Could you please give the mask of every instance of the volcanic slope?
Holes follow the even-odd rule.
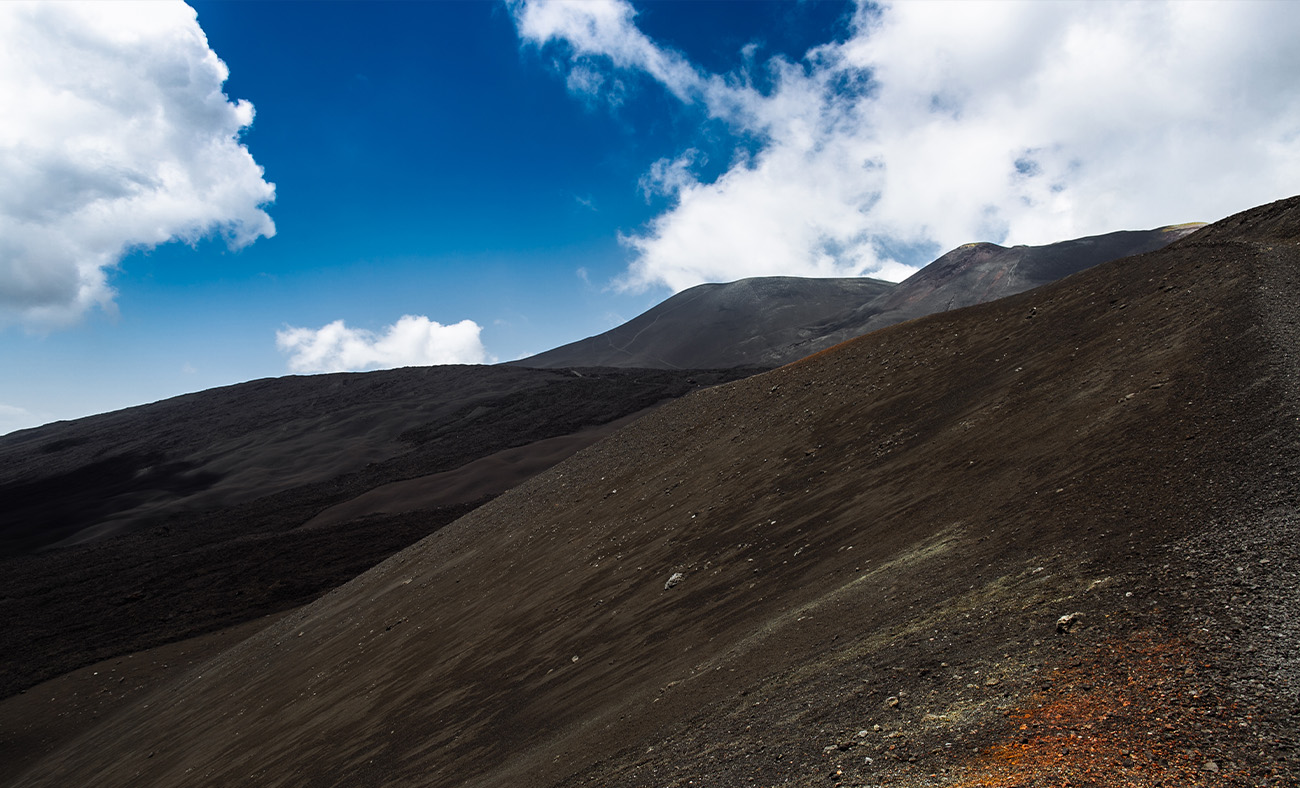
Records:
[[[13,785],[682,786],[796,785],[1107,786],[1294,785],[1297,775],[1297,512],[1297,305],[1300,301],[1300,198],[1235,216],[1154,253],[1114,261],[1029,293],[888,328],[786,367],[676,400],[484,506],[126,709],[12,781]]]
[[[1107,261],[1156,250],[1203,227],[1203,223],[1190,223],[1142,231],[1120,231],[1043,245],[1004,247],[989,243],[966,244],[946,254],[871,302],[810,330],[820,339],[813,344],[818,350],[874,330],[927,315],[991,301],[1041,286]]]
[[[866,278],[831,278],[757,277],[724,284],[705,284],[680,292],[632,320],[606,332],[515,362],[511,364],[541,368],[583,366],[674,368],[715,368],[739,366],[778,366],[882,327],[938,312],[989,301],[1036,287],[1106,261],[1159,248],[1192,232],[1201,225],[1190,224],[1145,231],[1123,231],[1040,246],[1003,247],[989,243],[970,243],[951,251],[898,285]]]
[[[239,623],[303,604],[356,575],[662,401],[708,384],[741,376],[745,371],[683,373],[649,370],[538,370],[481,366],[450,366],[260,380],[0,437],[0,691],[0,698],[81,665]]]
[[[773,367],[790,360],[787,347],[816,339],[810,328],[854,310],[895,288],[892,283],[866,278],[755,277],[722,284],[702,284],[676,294],[637,317],[602,334],[556,348],[510,364],[542,368],[578,366],[637,367],[678,369],[753,366]]]

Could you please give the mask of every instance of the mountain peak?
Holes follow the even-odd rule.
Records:
[[[724,284],[703,284],[678,293],[629,322],[605,332],[510,364],[533,367],[597,366],[675,368],[776,367],[871,331],[929,314],[981,303],[1036,287],[1109,260],[1158,249],[1191,231],[1185,227],[1143,231],[1125,231],[1037,246],[1004,247],[990,242],[967,243],[948,252],[898,285],[864,277],[840,278],[755,277]]]

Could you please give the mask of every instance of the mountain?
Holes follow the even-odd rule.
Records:
[[[820,349],[874,330],[931,314],[991,301],[1053,282],[1106,261],[1156,250],[1203,227],[1200,222],[1140,231],[1122,231],[1039,246],[1017,246],[1008,248],[989,243],[966,244],[946,254],[871,302],[818,326],[813,332],[819,337],[814,349]]]
[[[154,653],[110,662],[2,704],[0,720],[38,751],[31,725],[66,737],[25,760],[10,785],[412,785],[431,786],[898,785],[1291,785],[1300,776],[1296,588],[1300,575],[1296,498],[1300,468],[1300,367],[1293,352],[1300,329],[1300,197],[1245,212],[1151,253],[1110,262],[1029,292],[892,326],[776,370],[674,400],[495,499],[307,606],[163,679]]]
[[[879,328],[934,313],[988,301],[1043,285],[1102,262],[1154,250],[1188,234],[1201,225],[1189,224],[1144,231],[1122,231],[1041,246],[1002,247],[991,243],[968,244],[946,254],[898,285],[866,278],[806,279],[787,277],[750,278],[727,284],[704,284],[682,291],[641,315],[609,331],[510,364],[549,369],[576,366],[675,368],[776,367]]]
[[[594,366],[673,369],[776,366],[788,359],[788,347],[816,340],[811,328],[851,311],[893,289],[894,284],[868,278],[827,278],[759,277],[723,284],[704,284],[682,291],[635,318],[607,332],[517,361],[513,365],[543,368]]]
[[[540,370],[479,366],[446,366],[260,380],[0,437],[0,661],[0,698],[81,665],[236,624],[302,605],[660,403],[694,389],[747,374],[744,370],[684,373],[649,370]]]

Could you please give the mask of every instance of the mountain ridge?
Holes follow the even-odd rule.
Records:
[[[1196,230],[1199,222],[1141,231],[1120,231],[1038,246],[1003,247],[992,243],[970,243],[954,249],[898,284],[866,278],[806,279],[787,277],[758,277],[722,284],[705,284],[684,290],[631,320],[605,332],[509,364],[535,367],[598,366],[668,368],[755,366],[776,367],[873,330],[926,315],[999,298],[1039,286],[1105,261],[1157,249]]]
[[[633,319],[602,334],[509,363],[516,366],[552,368],[586,364],[592,360],[603,366],[669,368],[748,366],[777,366],[783,345],[810,338],[809,327],[870,300],[895,286],[891,283],[868,278],[751,277],[728,283],[702,284],[678,293]],[[757,330],[752,317],[762,310],[762,328]]]

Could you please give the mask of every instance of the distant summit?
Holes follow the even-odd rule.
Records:
[[[580,366],[642,367],[674,369],[756,366],[776,367],[882,327],[918,317],[993,300],[1037,287],[1110,260],[1159,249],[1204,225],[1194,223],[1141,231],[1123,231],[1038,246],[1003,247],[992,243],[968,243],[942,256],[898,285],[868,278],[833,278],[759,277],[723,284],[705,284],[680,292],[632,320],[606,332],[510,364],[518,366],[549,368]]]
[[[751,366],[772,367],[791,359],[791,347],[801,347],[820,338],[817,327],[876,299],[897,287],[893,283],[867,278],[754,277],[723,284],[702,284],[674,295],[650,310],[605,333],[510,363],[517,366],[548,368],[583,366],[636,367],[680,369]]]

